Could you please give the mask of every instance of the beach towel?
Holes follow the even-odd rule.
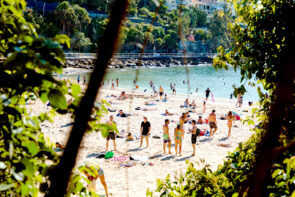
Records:
[[[201,131],[200,129],[200,134],[198,135],[203,136],[204,136],[206,132],[206,131],[207,130],[203,129]]]
[[[112,158],[109,159],[109,161],[118,161],[122,162],[128,159],[130,157],[123,155],[119,156],[116,156]]]
[[[109,159],[113,157],[114,155],[115,154],[111,151],[108,151],[104,157],[105,159]]]
[[[143,161],[143,162],[148,160],[148,157],[147,156],[143,156],[133,155],[134,156],[130,156],[130,160],[139,161]]]
[[[157,105],[154,103],[150,103],[145,105],[152,106]]]
[[[210,136],[210,132],[207,130],[204,136]]]

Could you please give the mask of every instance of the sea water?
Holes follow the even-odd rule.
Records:
[[[172,93],[169,83],[176,84],[176,93],[184,95],[190,94],[193,96],[205,97],[205,91],[208,87],[216,98],[230,99],[230,94],[234,92],[233,85],[237,87],[243,84],[247,91],[244,96],[244,101],[258,101],[259,97],[256,88],[248,85],[249,81],[241,83],[241,76],[239,70],[235,73],[234,68],[230,67],[226,70],[220,70],[216,71],[212,65],[208,64],[201,64],[203,65],[188,66],[188,75],[184,66],[158,67],[146,67],[138,69],[138,79],[136,83],[140,90],[149,92],[153,91],[150,87],[150,81],[152,80],[158,92],[160,84],[164,89],[165,93]],[[133,80],[134,81],[136,74],[136,68],[128,68],[124,69],[110,69],[105,76],[104,81],[105,86],[109,80],[109,87],[113,80],[119,79],[119,87],[122,88],[131,89],[135,87]],[[196,91],[198,87],[198,91]],[[188,81],[189,78],[189,85]]]

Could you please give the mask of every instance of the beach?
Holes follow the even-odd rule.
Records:
[[[126,159],[125,161],[114,161],[95,157],[102,153],[106,153],[106,141],[99,132],[88,133],[84,136],[77,159],[77,165],[90,161],[96,163],[103,169],[110,196],[145,196],[147,188],[153,190],[157,187],[156,179],[164,179],[169,173],[172,177],[186,172],[187,165],[186,160],[193,163],[198,170],[208,164],[212,170],[216,170],[219,164],[222,164],[229,152],[235,150],[239,143],[247,140],[253,133],[248,125],[243,125],[241,121],[235,121],[236,127],[232,127],[232,136],[228,139],[226,139],[228,131],[227,120],[219,120],[220,115],[227,114],[230,109],[240,115],[242,119],[250,115],[251,107],[245,104],[240,108],[235,107],[236,99],[230,100],[216,98],[214,103],[211,98],[208,99],[206,112],[203,114],[203,97],[174,95],[168,94],[168,102],[157,101],[159,98],[150,98],[150,89],[145,93],[139,90],[131,91],[125,93],[135,95],[133,99],[119,100],[111,95],[119,96],[123,88],[116,88],[112,90],[108,87],[104,86],[100,90],[97,100],[104,99],[112,104],[108,107],[117,112],[110,112],[102,118],[101,122],[105,122],[109,120],[109,115],[113,115],[121,136],[126,136],[127,132],[131,132],[133,135],[140,136],[140,126],[144,116],[146,116],[151,124],[151,134],[149,138],[149,146],[147,149],[145,140],[142,148],[138,148],[140,144],[140,140],[130,141],[126,141],[126,138],[116,138],[117,151],[113,151],[115,157]],[[177,123],[182,113],[188,110],[185,108],[179,108],[187,97],[190,102],[194,99],[197,105],[195,113],[190,113],[191,118],[197,120],[200,115],[206,119],[214,108],[216,111],[218,129],[212,141],[208,136],[200,136],[197,141],[196,148],[196,156],[191,157],[192,152],[191,135],[188,130],[192,126],[188,123],[184,125],[185,133],[182,148],[182,156],[175,156],[174,141],[173,133]],[[56,116],[53,123],[47,122],[41,123],[42,131],[53,143],[58,142],[65,145],[71,129],[71,121],[70,114],[60,116]],[[169,131],[172,142],[171,150],[172,154],[163,154],[163,127],[165,119],[174,120],[169,125]],[[37,113],[48,110],[50,108],[40,102],[37,102],[28,106],[32,113]],[[125,113],[133,115],[126,118],[115,116],[121,108]],[[103,188],[98,179],[96,184],[98,194],[104,194]],[[197,125],[198,128],[209,130],[208,124]],[[167,116],[161,115],[167,110],[175,115]],[[110,139],[109,146],[109,150],[114,150],[112,141]],[[136,107],[144,108],[150,111],[135,110]],[[156,105],[149,106],[145,105],[146,101]],[[124,167],[125,164],[132,165],[131,167]],[[160,139],[152,138],[159,135]],[[130,161],[130,156],[136,159]]]

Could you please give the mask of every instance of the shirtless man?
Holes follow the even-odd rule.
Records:
[[[109,130],[109,133],[107,137],[106,145],[106,149],[108,152],[108,144],[110,139],[112,139],[115,151],[116,151],[116,145],[115,138],[115,134],[114,130]],[[111,126],[115,126],[116,124],[114,120],[113,122],[113,117],[111,114],[110,119],[106,124],[110,125]]]
[[[208,120],[210,128],[210,137],[213,138],[215,133],[217,130],[217,122],[216,118],[215,109],[214,111],[213,109],[211,114],[209,114]],[[212,133],[212,129],[214,129],[213,131]]]
[[[186,120],[186,114],[184,113],[183,112],[181,118],[180,116],[179,124],[182,129],[183,127],[183,126]]]
[[[166,152],[166,143],[168,143],[169,153],[170,155],[171,153],[171,142],[169,133],[169,129],[168,124],[171,122],[167,119],[166,118],[165,123],[163,126],[163,145],[164,155]]]
[[[162,100],[162,97],[164,93],[164,90],[161,85],[159,89],[160,100]]]

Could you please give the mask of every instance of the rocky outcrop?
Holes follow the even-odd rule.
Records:
[[[208,57],[188,58],[185,60],[182,58],[177,57],[173,58],[163,58],[159,57],[159,58],[152,57],[150,58],[146,58],[142,59],[139,63],[139,59],[135,58],[113,59],[110,62],[108,68],[135,68],[139,66],[146,67],[169,67],[173,65],[181,66],[185,65],[184,61],[188,61],[186,62],[191,65],[195,65],[203,63],[212,63],[212,58]],[[80,68],[87,69],[93,69],[95,61],[95,59],[85,58],[82,58],[78,59],[67,59],[64,65],[64,67]]]

